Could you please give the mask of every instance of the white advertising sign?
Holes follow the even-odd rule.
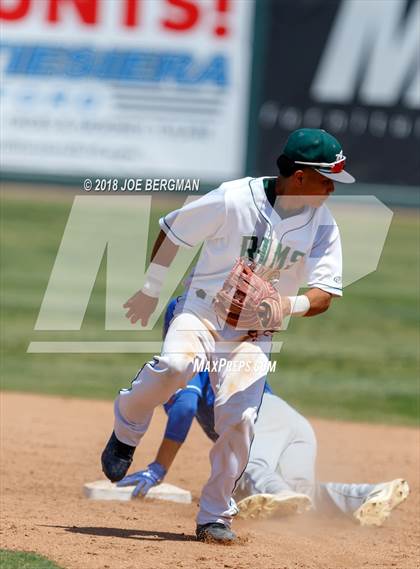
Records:
[[[118,177],[131,176],[197,177],[208,182],[243,176],[246,148],[254,2],[250,0],[0,0],[1,49],[0,53],[1,165],[5,172],[74,176],[95,175]]]

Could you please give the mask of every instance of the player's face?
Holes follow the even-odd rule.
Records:
[[[334,192],[334,182],[313,169],[308,168],[295,173],[297,185],[297,191],[302,198],[302,202],[306,205],[313,207],[320,207],[332,192]]]

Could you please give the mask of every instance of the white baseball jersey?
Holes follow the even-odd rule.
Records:
[[[120,441],[136,446],[150,424],[154,407],[166,401],[178,389],[183,387],[197,372],[196,362],[206,361],[216,366],[209,375],[215,396],[214,409],[215,430],[219,436],[210,453],[211,473],[201,495],[197,524],[214,522],[230,525],[237,509],[231,499],[236,482],[245,470],[254,433],[254,424],[263,394],[271,341],[270,333],[252,337],[241,330],[228,326],[216,328],[220,324],[209,300],[219,291],[238,257],[244,256],[281,271],[278,287],[281,294],[296,294],[301,284],[318,287],[337,295],[341,295],[341,250],[338,229],[326,206],[316,208],[306,207],[295,215],[283,216],[271,206],[270,201],[274,203],[274,194],[265,194],[264,183],[273,187],[275,179],[246,178],[223,184],[217,189],[160,219],[160,227],[176,245],[191,247],[204,242],[199,261],[194,269],[190,289],[203,289],[189,296],[180,314],[176,314],[169,327],[160,356],[156,356],[140,370],[129,390],[122,390],[115,404],[115,434]],[[234,342],[234,350],[225,346]],[[223,359],[225,367],[217,366]]]
[[[269,203],[263,183],[276,178],[246,178],[223,183],[220,187],[191,203],[170,213],[159,220],[160,227],[174,244],[184,247],[192,247],[204,241],[200,257],[193,271],[191,287],[204,290],[210,295],[215,295],[221,288],[236,259],[242,255],[270,267],[281,269],[278,287],[280,294],[296,295],[301,286],[315,287],[341,297],[342,258],[339,230],[333,217],[325,205],[315,208],[306,206],[295,215],[284,217]]]

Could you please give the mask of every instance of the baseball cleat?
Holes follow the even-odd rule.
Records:
[[[361,506],[353,514],[355,518],[359,521],[362,526],[371,526],[369,525],[381,526],[389,516],[392,510],[405,500],[408,496],[410,491],[407,481],[403,479],[396,479],[392,481],[376,485],[373,490],[366,498]]]
[[[203,542],[208,543],[232,544],[237,538],[236,534],[228,528],[225,524],[216,522],[212,522],[207,524],[197,525],[196,530],[196,534],[197,540]]]
[[[134,453],[136,448],[121,442],[117,438],[114,432],[113,432],[101,456],[102,469],[107,478],[112,482],[117,482],[124,478],[132,462]]]
[[[313,505],[311,499],[306,495],[297,493],[290,491],[286,491],[276,494],[268,494],[266,493],[251,495],[238,502],[239,516],[244,519],[253,518],[266,518],[275,515],[285,516],[304,512],[312,509]]]

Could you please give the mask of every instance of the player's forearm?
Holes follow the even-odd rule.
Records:
[[[305,295],[309,300],[310,304],[309,310],[303,315],[307,317],[315,316],[324,312],[328,310],[332,300],[332,295],[329,293],[320,289],[314,288],[306,292]]]
[[[153,247],[151,258],[151,262],[148,268],[145,281],[142,290],[143,293],[154,298],[158,298],[166,278],[168,268],[171,264],[178,250],[178,246],[174,244],[167,238],[165,233],[161,230]]]
[[[167,238],[166,234],[161,230],[156,240],[152,250],[151,259],[152,262],[166,267],[170,266],[170,265],[175,257],[179,247]]]
[[[177,454],[183,443],[166,438],[164,438],[159,449],[155,460],[164,467],[167,472],[172,464]]]
[[[331,302],[332,296],[331,294],[320,289],[314,288],[304,294],[292,297],[283,297],[284,302],[283,303],[283,312],[284,316],[290,315],[295,316],[308,316],[306,317],[314,316],[326,311],[329,307]]]

